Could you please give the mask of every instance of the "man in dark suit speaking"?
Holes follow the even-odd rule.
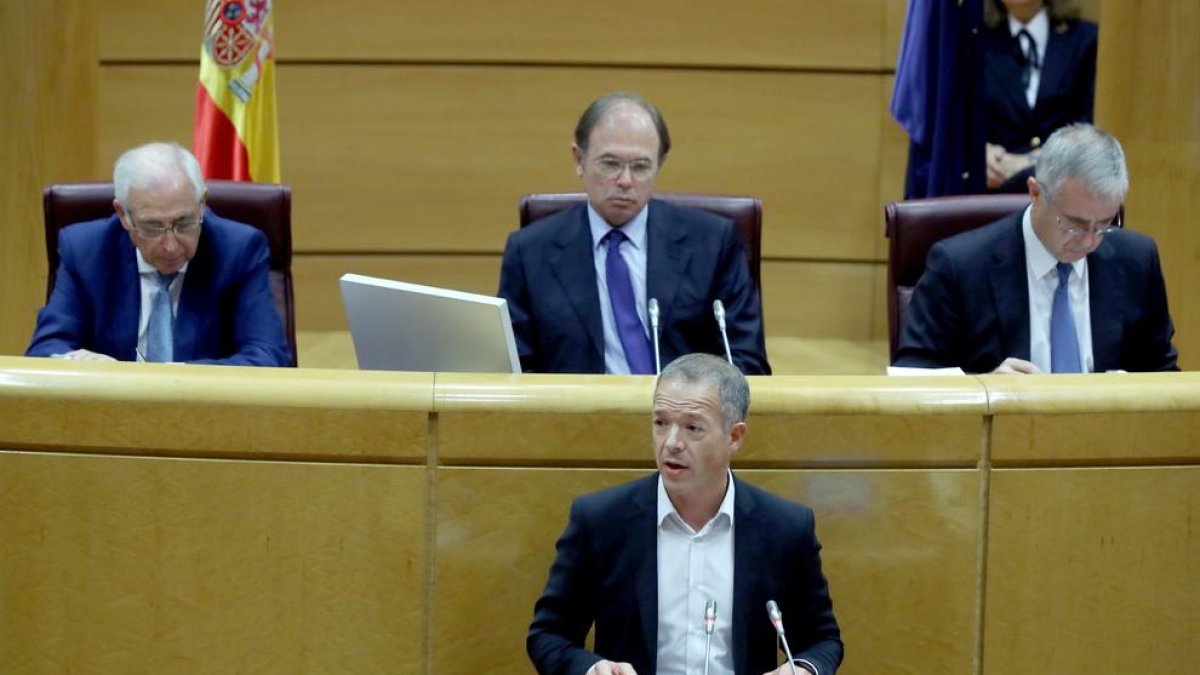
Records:
[[[219,217],[204,206],[206,188],[195,157],[176,143],[153,143],[127,151],[114,164],[114,216],[69,226],[61,231],[58,244],[60,263],[49,303],[40,311],[27,356],[57,356],[78,360],[109,360],[283,366],[291,364],[291,355],[268,282],[268,249],[265,236],[255,228]]]
[[[1076,124],[1059,129],[1047,140],[1028,188],[1032,203],[1023,211],[989,225],[940,242],[930,250],[925,271],[915,289],[894,365],[920,367],[959,367],[969,372],[1080,372],[1177,370],[1177,353],[1171,342],[1173,331],[1157,249],[1150,237],[1122,228],[1119,215],[1129,184],[1124,152],[1116,138],[1090,125]]]
[[[588,204],[564,210],[511,234],[504,252],[498,296],[507,299],[523,370],[536,372],[645,374],[655,372],[649,305],[652,298],[659,306],[662,363],[690,352],[726,353],[712,308],[715,299],[724,303],[732,361],[747,374],[769,374],[759,299],[752,282],[743,249],[732,222],[706,212],[675,207],[651,198],[654,184],[670,148],[669,132],[659,111],[636,94],[616,93],[596,99],[578,120],[572,151],[577,172],[588,194]]]
[[[707,651],[710,675],[752,674],[789,675],[793,672],[833,675],[842,659],[843,647],[821,563],[813,511],[743,482],[730,472],[730,460],[745,440],[750,393],[745,377],[721,358],[693,353],[668,364],[659,378],[653,399],[652,437],[658,473],[606,490],[578,498],[574,503],[526,640],[528,652],[540,675],[684,675],[704,672]],[[766,609],[767,601],[776,601],[794,661],[780,665],[777,636]],[[709,600],[716,604],[710,649],[706,649],[705,610]],[[585,639],[594,624],[594,651],[585,650]]]

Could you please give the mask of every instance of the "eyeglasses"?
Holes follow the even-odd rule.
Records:
[[[1056,222],[1064,236],[1071,237],[1076,237],[1088,234],[1098,239],[1123,227],[1120,209],[1116,214],[1112,218],[1091,220],[1064,214],[1060,212],[1055,216]],[[1053,206],[1054,202],[1047,193],[1046,198],[1047,203]]]
[[[152,221],[146,222],[138,222],[131,212],[127,214],[133,229],[140,237],[153,240],[162,238],[169,232],[173,232],[178,236],[188,236],[193,235],[199,231],[202,221],[202,216],[193,216],[181,218],[170,224]]]
[[[639,181],[643,181],[652,177],[657,168],[655,162],[645,159],[640,159],[625,161],[609,156],[602,156],[593,161],[593,165],[600,174],[607,178],[617,178],[627,167],[632,178]]]
[[[1099,238],[1111,233],[1123,227],[1120,211],[1110,219],[1098,220],[1089,220],[1062,214],[1056,216],[1056,221],[1065,237],[1075,237],[1087,234]]]

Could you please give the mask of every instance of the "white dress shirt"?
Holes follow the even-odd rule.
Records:
[[[1022,225],[1026,255],[1027,282],[1029,297],[1030,360],[1044,372],[1051,373],[1050,338],[1050,321],[1054,295],[1058,285],[1057,261],[1044,246],[1033,231],[1031,220],[1031,207],[1027,207],[1023,216]],[[1078,340],[1082,372],[1092,372],[1094,368],[1091,335],[1089,292],[1087,269],[1087,259],[1084,258],[1072,264],[1073,270],[1068,280],[1068,292]]]
[[[704,672],[705,641],[704,612],[708,599],[717,602],[717,617],[711,643],[710,675],[733,675],[732,628],[734,555],[733,542],[735,486],[730,473],[727,491],[716,515],[697,532],[683,520],[671,503],[660,476],[658,483],[657,532],[658,616],[657,675],[693,675]]]
[[[140,310],[136,361],[143,362],[147,347],[146,342],[153,295],[159,290],[159,282],[156,269],[145,260],[140,250],[135,247],[135,251],[140,281]],[[172,303],[172,315],[176,316],[178,312],[178,306],[185,275],[190,262],[184,264],[169,286],[169,291]]]
[[[1049,36],[1049,21],[1047,12],[1044,7],[1034,16],[1028,24],[1023,24],[1009,13],[1008,18],[1008,25],[1011,33],[1015,38],[1022,28],[1030,33],[1037,50],[1039,67],[1032,70],[1025,94],[1030,110],[1036,106],[1038,88],[1040,83],[1040,76],[1045,64],[1046,48]],[[1023,54],[1028,58],[1028,45],[1026,41],[1020,39],[1019,43]]]
[[[638,315],[644,332],[649,340],[646,288],[648,203],[635,217],[619,228],[615,228],[608,224],[589,203],[587,207],[589,224],[593,240],[595,269],[599,294],[604,341],[605,372],[612,374],[630,374],[630,369],[614,318],[607,286],[606,264],[607,260],[607,241],[601,241],[613,229],[620,229],[628,239],[620,248],[620,252],[629,270]]]

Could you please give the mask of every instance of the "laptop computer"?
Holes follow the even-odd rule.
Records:
[[[483,372],[520,373],[521,369],[506,299],[353,274],[344,274],[339,281],[359,368],[363,370],[379,370],[433,372]]]

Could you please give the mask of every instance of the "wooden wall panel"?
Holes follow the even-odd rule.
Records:
[[[0,224],[0,354],[23,354],[32,334],[36,312],[45,300],[46,260],[42,223],[41,188],[52,180],[75,180],[89,176],[95,161],[97,42],[92,3],[81,0],[8,0],[0,5],[0,100]]]
[[[1153,236],[1159,245],[1173,318],[1178,332],[1174,341],[1181,354],[1180,365],[1186,369],[1200,369],[1200,233],[1194,224],[1200,205],[1200,84],[1200,3],[1161,0],[1133,3],[1110,0],[1101,4],[1101,30],[1097,82],[1096,121],[1120,138],[1128,157],[1131,187],[1126,204],[1128,225]]]
[[[848,660],[840,671],[848,674],[882,672],[899,663],[919,663],[931,672],[969,672],[974,654],[975,574],[979,531],[978,476],[974,471],[742,471],[741,477],[787,497],[814,507],[834,604],[848,646]],[[432,635],[434,672],[527,673],[530,668],[524,649],[524,637],[554,553],[554,542],[565,526],[572,497],[636,477],[645,472],[562,469],[439,469],[437,559]],[[481,598],[486,598],[487,612],[479,610]]]
[[[991,474],[985,642],[983,675],[1019,675],[1034,670],[1050,673],[1114,672],[1165,675],[1190,670],[1200,658],[1200,599],[1196,563],[1200,558],[1200,532],[1194,525],[1200,507],[1200,466],[1152,468],[993,470]]]
[[[516,226],[515,201],[525,192],[579,190],[568,148],[576,116],[596,94],[621,88],[638,90],[661,106],[671,125],[675,148],[658,183],[659,189],[760,196],[764,203],[764,254],[768,257],[874,260],[880,231],[879,158],[883,76],[641,69],[443,66],[305,66],[281,67],[279,86],[283,178],[295,190],[295,245],[298,251],[383,252],[502,251],[505,235]],[[152,137],[189,139],[196,71],[190,66],[108,66],[101,73],[101,166],[108,167],[120,150]],[[163,113],[150,120],[141,113],[149,100]]]
[[[878,265],[860,263],[768,261],[763,264],[764,311],[767,334],[851,340],[870,340],[873,320],[871,307],[876,293],[875,284]],[[293,269],[296,292],[298,324],[302,330],[348,330],[337,280],[344,273],[356,273],[494,296],[498,288],[500,255],[300,255],[294,258]]]
[[[36,674],[62,673],[333,672],[412,673],[423,667],[424,580],[424,468],[103,457],[0,452],[0,599],[0,672]]]
[[[279,54],[282,59],[331,60],[481,61],[765,66],[782,67],[878,69],[892,65],[896,51],[883,52],[886,0],[849,0],[833,3],[816,0],[766,0],[751,7],[714,1],[666,0],[651,4],[627,0],[602,5],[584,2],[545,3],[529,0],[501,3],[471,0],[450,3],[371,0],[336,3],[307,0],[275,4]],[[107,60],[195,59],[198,55],[203,3],[186,0],[122,2],[103,0],[100,13],[101,57]],[[140,40],[127,39],[130,26],[137,27]]]

